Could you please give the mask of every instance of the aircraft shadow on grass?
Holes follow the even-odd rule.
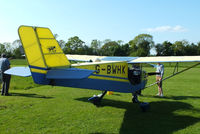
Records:
[[[176,131],[181,130],[196,123],[200,121],[200,118],[194,117],[187,115],[183,115],[173,113],[178,110],[197,111],[199,111],[195,109],[189,104],[181,102],[162,101],[152,102],[150,104],[150,110],[147,112],[141,112],[141,109],[140,109],[138,104],[134,104],[130,102],[117,101],[115,100],[104,99],[101,104],[102,107],[107,106],[109,106],[117,108],[126,109],[124,116],[123,122],[120,129],[120,134],[134,134],[132,133],[139,134],[170,134]],[[75,100],[81,101],[88,102],[88,98],[84,97],[85,98],[79,98]]]
[[[166,96],[162,98],[167,99],[178,100],[182,100],[193,99],[200,99],[200,96]],[[161,98],[158,96],[146,95],[142,97],[147,97],[150,98],[148,97],[153,98]]]
[[[28,97],[37,98],[50,99],[54,97],[49,97],[42,95],[35,94],[31,93],[33,94],[29,93],[12,93],[11,96],[19,96]]]

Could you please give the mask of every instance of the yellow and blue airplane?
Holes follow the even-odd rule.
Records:
[[[147,76],[157,73],[146,73],[142,68],[141,63],[176,62],[198,62],[195,66],[200,63],[200,56],[191,56],[157,57],[111,57],[99,56],[77,55],[65,55],[62,50],[49,28],[26,26],[19,26],[18,32],[22,45],[24,49],[26,58],[28,62],[28,67],[14,67],[6,71],[5,73],[14,75],[23,76],[32,76],[35,83],[44,85],[48,85],[70,87],[90,89],[100,90],[104,92],[99,95],[93,97],[89,99],[94,104],[98,106],[103,98],[107,91],[110,91],[126,93],[132,93],[133,95],[132,102],[139,102],[137,98],[138,92],[145,88],[147,83]],[[69,60],[88,61],[95,61],[97,58],[101,60],[96,62],[87,62],[83,63],[71,64]],[[173,76],[181,72],[182,71],[173,73],[172,77]]]

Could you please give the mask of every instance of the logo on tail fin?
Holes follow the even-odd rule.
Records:
[[[56,46],[51,46],[47,48],[50,54],[51,53],[56,53]]]

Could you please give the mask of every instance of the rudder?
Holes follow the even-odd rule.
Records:
[[[48,69],[53,68],[66,66],[70,66],[70,63],[57,42],[52,33],[48,28],[35,27],[27,26],[20,26],[18,30],[18,31],[22,45],[24,49],[27,60],[32,74],[33,80],[34,78],[35,83],[40,84],[48,84],[49,82],[50,81],[46,79],[46,74]]]

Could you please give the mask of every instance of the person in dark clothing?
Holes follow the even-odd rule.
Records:
[[[10,83],[11,75],[5,74],[3,73],[10,68],[10,63],[8,59],[7,59],[5,54],[2,54],[0,60],[0,71],[2,78],[2,86],[1,95],[9,96],[7,95],[9,95],[8,91],[9,93],[9,87]]]

